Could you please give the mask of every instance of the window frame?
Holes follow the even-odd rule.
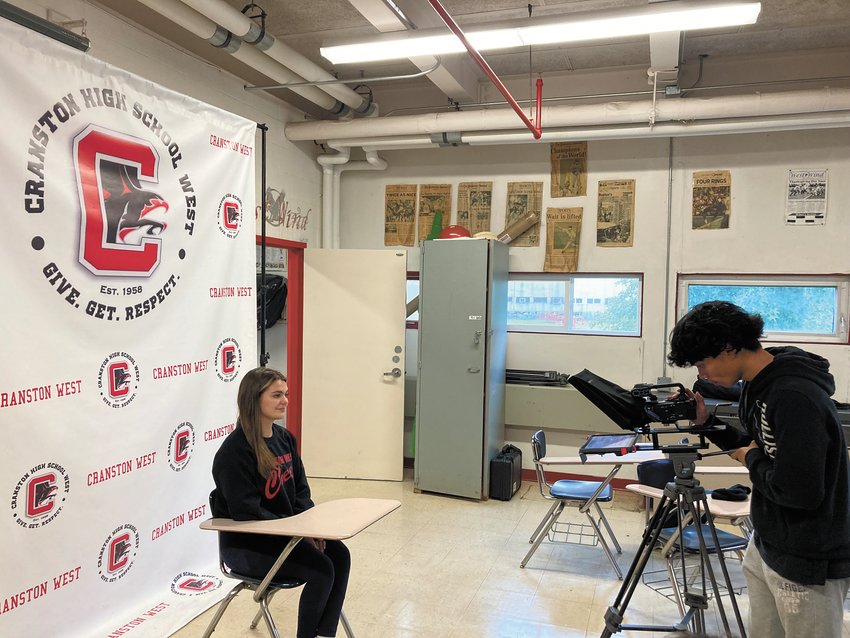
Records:
[[[534,326],[520,326],[512,327],[509,323],[507,329],[508,333],[527,334],[542,334],[560,336],[579,336],[625,338],[641,338],[643,334],[643,308],[645,284],[645,274],[641,272],[544,272],[510,271],[508,281],[527,281],[566,280],[568,285],[565,289],[565,312],[567,325],[572,324],[573,304],[566,301],[570,299],[570,291],[571,281],[576,278],[594,279],[636,278],[639,284],[638,321],[637,333],[622,333],[584,330],[554,329],[547,330]],[[582,297],[584,304],[597,297]]]
[[[767,274],[745,273],[679,273],[677,277],[676,296],[676,320],[680,319],[688,310],[688,285],[724,286],[805,286],[834,286],[837,290],[836,314],[834,318],[835,330],[832,334],[793,332],[765,331],[762,341],[770,343],[802,343],[847,345],[850,341],[848,330],[848,311],[850,311],[850,274],[841,273],[819,274]]]

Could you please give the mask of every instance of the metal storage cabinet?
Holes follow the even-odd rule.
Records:
[[[504,393],[507,309],[508,247],[500,241],[451,239],[423,241],[420,277],[418,372],[416,415],[416,444],[414,485],[419,490],[478,499],[489,498],[489,462],[499,451],[504,441]]]

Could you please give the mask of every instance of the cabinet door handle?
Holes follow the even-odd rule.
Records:
[[[480,368],[474,367],[470,367],[466,370],[470,373],[478,373],[480,372]]]

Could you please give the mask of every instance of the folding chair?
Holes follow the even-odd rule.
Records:
[[[258,578],[238,573],[228,567],[220,556],[220,567],[224,576],[240,581],[228,593],[219,605],[216,613],[204,633],[202,638],[209,638],[212,634],[229,605],[239,592],[245,589],[254,592],[253,599],[258,603],[260,608],[256,614],[250,626],[252,630],[256,628],[262,615],[271,638],[281,638],[280,634],[269,609],[269,604],[274,595],[280,590],[296,588],[304,585],[305,581],[297,579],[278,579],[274,577],[281,564],[302,538],[293,536],[268,574],[262,578]],[[339,620],[348,638],[355,638],[353,631],[343,609]],[[212,519],[203,524],[202,528],[215,530],[214,521],[221,520],[227,523],[229,519]],[[210,509],[214,512],[215,489],[209,494]]]
[[[266,587],[261,590],[262,580],[234,572],[220,559],[220,565],[222,572],[225,576],[239,581],[228,593],[219,605],[215,615],[204,633],[202,638],[209,638],[213,633],[218,623],[229,605],[239,592],[245,589],[255,592],[253,597],[259,604],[259,609],[250,625],[250,629],[255,629],[262,615],[271,638],[282,638],[280,634],[269,609],[269,604],[273,596],[280,590],[296,588],[304,585],[304,581],[295,579],[281,580],[272,579]],[[353,631],[343,610],[339,619],[348,638],[355,638]]]
[[[553,542],[561,542],[592,546],[601,545],[619,579],[622,580],[622,573],[602,531],[601,526],[607,531],[608,537],[618,553],[622,553],[621,547],[599,503],[612,501],[611,486],[602,481],[559,480],[551,484],[547,481],[541,460],[546,457],[546,438],[543,430],[538,430],[532,437],[532,451],[538,486],[541,494],[545,499],[554,501],[529,540],[532,546],[520,564],[524,568],[544,539],[548,537]],[[567,505],[577,505],[580,512],[586,515],[589,523],[558,522],[559,517]]]

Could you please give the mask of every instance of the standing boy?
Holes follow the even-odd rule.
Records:
[[[671,335],[670,364],[680,367],[696,366],[699,377],[725,387],[744,381],[738,414],[747,434],[730,428],[710,436],[711,440],[748,468],[753,487],[751,510],[754,532],[743,563],[749,592],[749,637],[754,638],[841,638],[843,623],[843,601],[850,585],[850,482],[847,447],[835,405],[830,398],[836,388],[826,359],[795,347],[762,348],[763,319],[728,302],[714,301],[697,305],[676,324]],[[687,391],[697,399],[697,425],[723,423],[710,415],[701,396]]]

